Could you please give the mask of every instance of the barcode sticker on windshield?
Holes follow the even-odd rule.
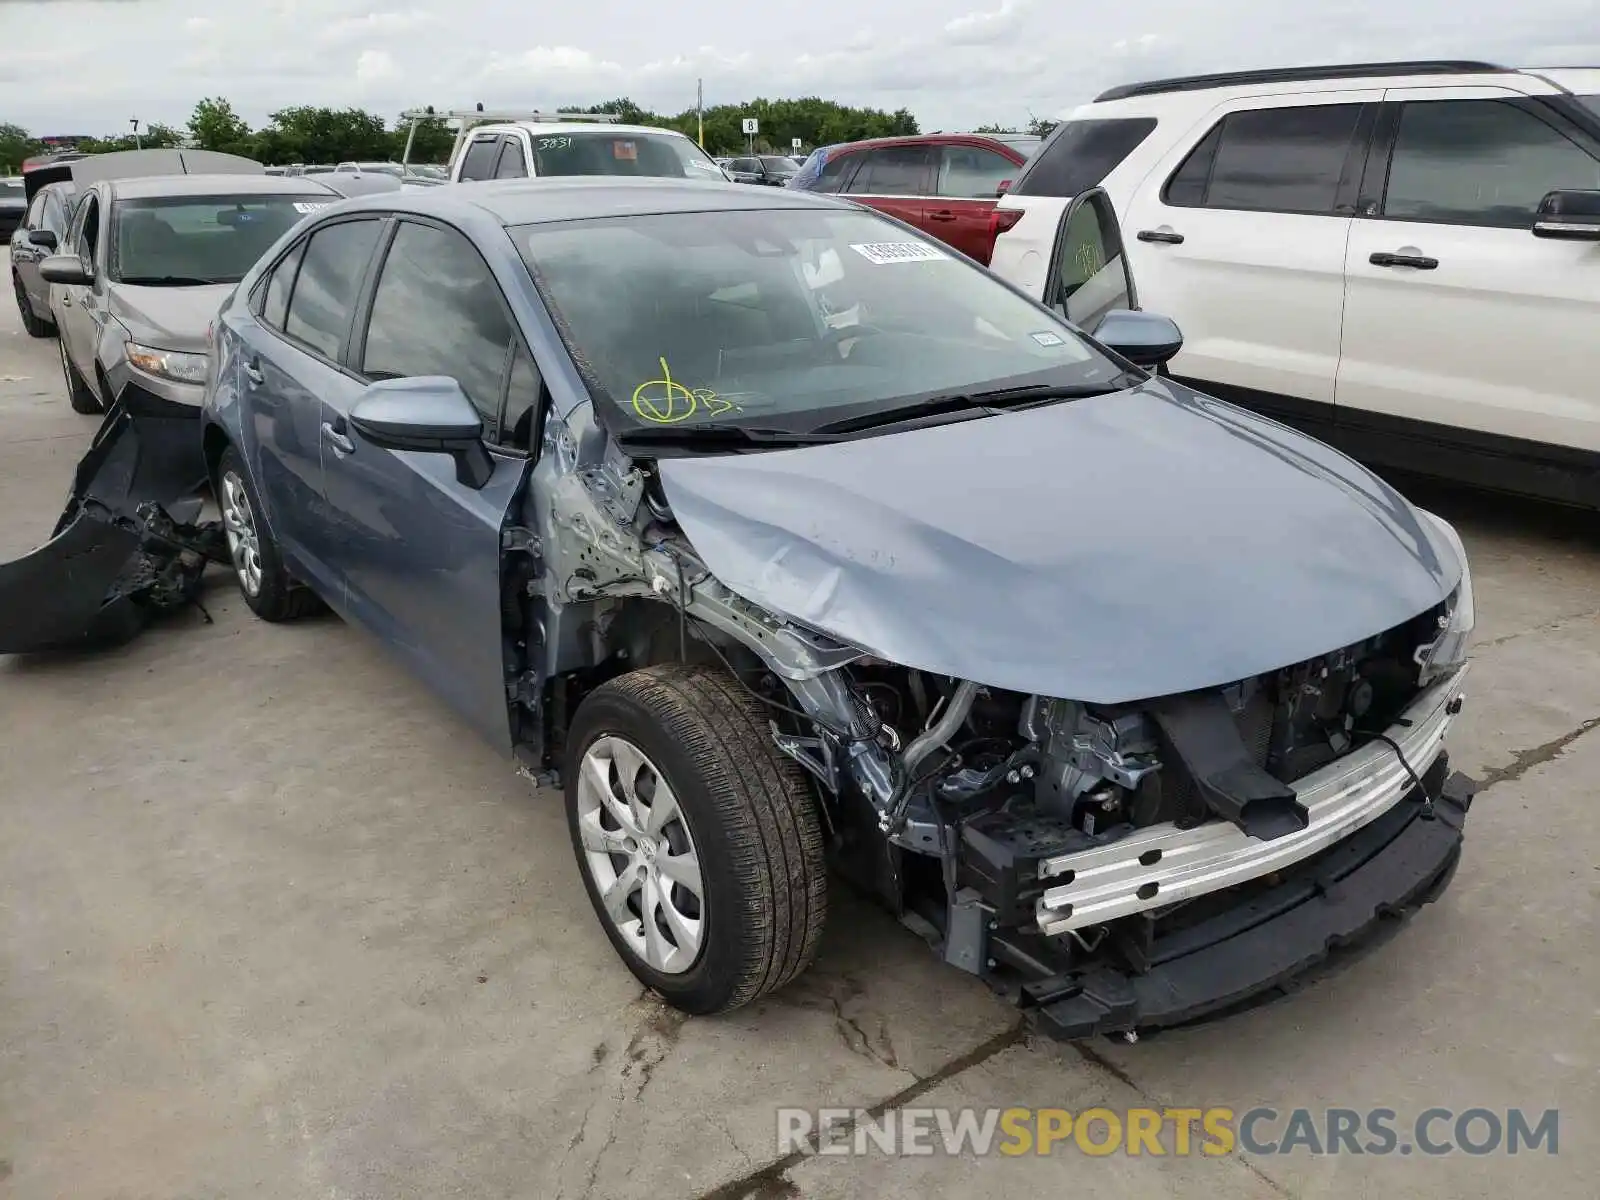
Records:
[[[315,212],[326,206],[332,202],[293,202],[294,210],[303,215]]]
[[[869,261],[877,265],[900,262],[937,261],[944,259],[948,256],[933,246],[920,242],[882,242],[880,243],[850,244],[850,248]]]

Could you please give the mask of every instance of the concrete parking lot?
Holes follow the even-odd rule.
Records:
[[[534,791],[360,633],[329,617],[281,628],[253,620],[222,571],[213,571],[204,604],[108,654],[0,660],[0,1196],[77,1198],[350,1197],[1290,1197],[1593,1197],[1600,1159],[1600,773],[1600,709],[1600,521],[1451,491],[1418,494],[1460,525],[1473,555],[1480,613],[1477,664],[1453,748],[1457,765],[1484,781],[1455,886],[1387,945],[1297,996],[1222,1022],[1129,1044],[1062,1047],[1025,1036],[1013,1012],[974,980],[937,964],[913,934],[841,893],[818,964],[795,988],[727,1018],[686,1021],[642,994],[600,933],[578,881],[558,796]],[[786,1106],[1153,1106],[1395,1109],[1403,1122],[1429,1108],[1561,1109],[1558,1155],[1088,1157],[1067,1146],[1049,1158],[779,1158],[774,1110]],[[68,411],[54,342],[28,339],[9,301],[0,302],[0,555],[15,556],[48,534],[95,421]]]

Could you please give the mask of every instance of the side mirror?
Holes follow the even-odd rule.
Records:
[[[450,454],[455,461],[457,482],[477,490],[486,485],[493,472],[493,461],[483,441],[483,426],[481,417],[455,379],[441,375],[380,380],[370,385],[351,408],[349,419],[352,429],[373,445],[392,450]]]
[[[46,229],[36,229],[27,232],[27,240],[33,245],[52,251],[58,248],[58,237],[53,231]]]
[[[1551,191],[1540,202],[1532,229],[1534,236],[1543,238],[1566,240],[1600,241],[1600,191],[1587,190]]]
[[[1166,363],[1182,349],[1183,337],[1176,323],[1166,316],[1140,311],[1119,309],[1107,312],[1091,335],[1096,341],[1139,366],[1152,369]]]
[[[94,277],[92,269],[76,256],[57,254],[43,260],[39,268],[41,277],[48,282],[69,285],[86,285],[92,283]]]

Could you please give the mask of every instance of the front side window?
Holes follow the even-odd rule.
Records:
[[[1332,215],[1358,133],[1362,104],[1292,106],[1230,113],[1204,138],[1170,180],[1164,193],[1167,204],[1235,210]]]
[[[495,173],[495,178],[525,178],[528,174],[526,159],[520,140],[515,137],[506,137]]]
[[[293,194],[275,195],[245,194],[119,200],[113,205],[109,270],[113,279],[129,284],[152,286],[237,282],[281,236],[311,212],[331,202],[333,198]]]
[[[476,138],[468,146],[459,176],[462,181],[476,181],[488,179],[492,177],[501,140],[494,136]]]
[[[927,194],[932,154],[930,148],[923,146],[891,146],[868,151],[865,160],[848,187],[848,193],[890,196],[922,196]]]
[[[532,134],[535,173],[540,176],[625,176],[723,180],[722,169],[691,140],[674,134],[606,131],[603,127],[593,131],[558,134]]]
[[[373,219],[332,223],[312,233],[293,287],[283,328],[285,333],[330,361],[338,358],[350,326],[356,297],[381,231],[381,221]]]
[[[24,220],[24,227],[30,230],[42,228],[44,223],[43,213],[47,203],[48,193],[42,191],[34,197],[27,210]]]
[[[1505,228],[1530,229],[1540,200],[1551,190],[1600,190],[1600,162],[1544,120],[1512,104],[1489,100],[1443,100],[1406,103],[1402,108],[1383,207],[1384,216],[1398,219]]]
[[[1091,201],[1080,204],[1066,216],[1055,253],[1055,272],[1049,283],[1046,302],[1079,327],[1092,332],[1109,311],[1133,307],[1128,274],[1123,258],[1119,226],[1109,205]]]
[[[374,294],[360,370],[369,379],[438,376],[454,378],[483,417],[489,437],[497,437],[502,380],[514,331],[500,289],[480,255],[460,232],[406,221],[399,226],[385,258]]]
[[[1071,199],[1098,185],[1141,144],[1157,126],[1154,118],[1077,119],[1063,123],[1031,157],[1012,190],[1014,194]]]
[[[1096,385],[1118,377],[1121,371],[1085,339],[975,265],[865,209],[770,209],[616,217],[517,227],[511,230],[573,356],[592,383],[603,419],[616,431],[695,422],[740,422],[808,429],[835,417],[876,412],[922,396],[1034,383]]]
[[[814,183],[810,189],[826,193],[835,193],[839,191],[843,182],[862,159],[861,155],[854,153],[835,151],[823,163]],[[807,173],[803,169],[802,176]]]
[[[99,204],[97,194],[90,192],[79,207],[72,228],[72,238],[73,246],[80,259],[87,264],[93,264],[98,244],[99,232]]]
[[[1001,154],[978,147],[952,145],[942,147],[936,194],[943,197],[958,198],[993,199],[998,195],[1000,183],[1015,178],[1019,168]]]

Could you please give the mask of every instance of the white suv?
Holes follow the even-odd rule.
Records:
[[[1115,87],[1076,111],[1036,154],[997,209],[992,270],[1042,300],[1060,249],[1071,199],[1103,186],[1129,239],[1125,249],[1142,303],[1177,320],[1185,338],[1171,374],[1208,392],[1295,424],[1366,461],[1589,506],[1600,506],[1600,96],[1600,69],[1513,70],[1480,63],[1422,62],[1246,72]]]

